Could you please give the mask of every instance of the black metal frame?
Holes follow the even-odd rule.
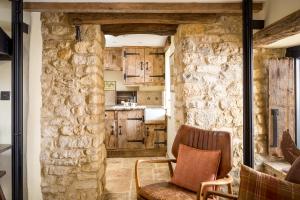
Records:
[[[253,0],[243,0],[243,6],[242,4],[243,10],[243,160],[244,164],[250,167],[253,167],[254,163],[253,127],[253,37],[252,8]]]
[[[12,113],[12,200],[23,200],[23,0],[12,0],[12,42],[13,46],[12,53]]]

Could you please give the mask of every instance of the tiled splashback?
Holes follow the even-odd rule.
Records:
[[[138,91],[137,94],[137,103],[140,105],[163,105],[162,100],[162,92],[160,91]]]

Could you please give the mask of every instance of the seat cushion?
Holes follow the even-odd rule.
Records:
[[[220,160],[221,152],[218,150],[202,150],[194,148],[181,144],[180,145],[179,150],[176,167],[171,182],[176,185],[195,192],[199,192],[198,191],[202,182],[215,180],[217,176]]]
[[[159,183],[152,184],[142,187],[138,192],[138,194],[143,198],[149,200],[196,200],[196,193],[187,190],[183,188],[177,186],[169,182],[161,182]]]
[[[293,183],[300,184],[300,157],[298,157],[293,163],[287,175],[285,180],[286,180]]]
[[[300,200],[300,185],[288,182],[260,172],[258,172],[246,166],[241,167],[240,179],[239,200],[255,200]]]

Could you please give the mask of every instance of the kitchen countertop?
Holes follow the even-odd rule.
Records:
[[[112,111],[125,110],[142,110],[146,108],[146,106],[134,106],[136,107],[129,106],[131,107],[127,106],[118,105],[116,106],[107,106],[106,105],[105,110],[110,111],[108,110]]]

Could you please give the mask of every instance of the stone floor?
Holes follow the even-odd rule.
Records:
[[[136,194],[135,179],[134,168],[136,160],[141,159],[159,159],[163,157],[153,157],[149,158],[107,158],[106,182],[106,186],[104,194],[104,200],[136,200]],[[170,180],[169,170],[168,169],[168,165],[164,163],[162,164],[154,164],[146,163],[142,164],[140,169],[141,183],[143,185],[153,183],[159,181],[166,181]]]

